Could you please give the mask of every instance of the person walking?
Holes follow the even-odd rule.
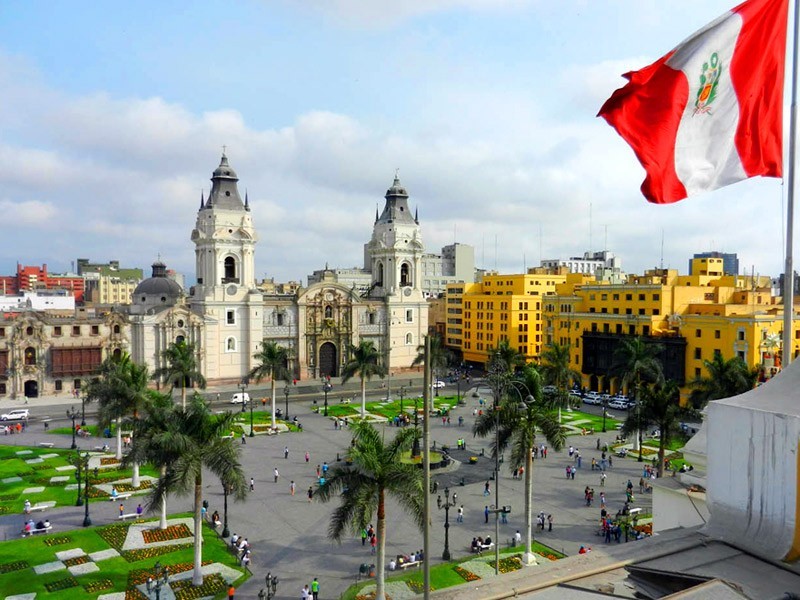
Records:
[[[553,522],[553,518],[552,514],[548,514],[547,519],[548,527],[548,531],[551,532],[552,532]]]
[[[293,479],[290,483],[290,495],[293,496],[295,495],[296,486],[294,481]]]
[[[277,483],[279,478],[279,472],[276,466],[273,470],[274,483]]]
[[[571,478],[573,480],[575,479],[576,469],[577,468],[573,465],[570,470]]]
[[[308,463],[309,463],[310,458],[310,454],[307,450],[305,453],[305,462]]]
[[[119,513],[120,519],[124,514],[124,505],[121,503],[120,502],[119,509]]]
[[[244,432],[242,432],[241,437],[241,444],[244,445],[246,444],[246,436]]]
[[[488,524],[490,511],[488,505],[486,505],[484,511],[485,523]]]
[[[310,594],[309,587],[307,584],[302,588],[301,593],[301,600],[310,600]]]
[[[250,479],[250,491],[254,491],[254,479],[252,476]]]
[[[313,600],[318,600],[319,588],[319,583],[317,578],[315,577],[312,582],[311,585],[311,592]]]
[[[235,589],[233,585],[231,584],[228,589],[227,596],[228,600],[234,600],[235,594]]]
[[[459,523],[463,523],[463,522],[464,507],[462,503],[457,510],[457,522]]]
[[[600,478],[600,487],[604,487],[605,482],[606,478],[606,473],[604,472],[602,472]]]
[[[289,451],[288,446],[285,446],[284,449],[284,458],[287,459],[288,459]]]
[[[373,535],[370,540],[371,552],[372,555],[376,554],[377,539],[377,535]]]
[[[366,528],[362,528],[361,532],[361,536],[362,546],[366,546],[366,541],[368,537],[368,533]]]
[[[483,495],[485,496],[489,496],[490,494],[490,482],[491,481],[487,480],[484,486],[484,491]]]
[[[143,513],[143,508],[141,504],[138,504],[137,508],[136,509],[137,518],[141,518],[141,517]]]
[[[307,493],[308,501],[309,503],[312,502],[313,496],[313,487],[311,486],[309,486]]]

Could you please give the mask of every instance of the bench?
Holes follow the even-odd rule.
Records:
[[[31,532],[26,532],[24,529],[22,532],[22,537],[25,537],[29,535],[32,535],[40,533],[46,533],[52,530],[53,529],[52,525],[47,526],[49,527],[43,528],[34,528],[29,531]]]
[[[418,566],[421,564],[421,561],[411,561],[409,562],[398,563],[396,568],[403,570],[407,568]]]
[[[642,509],[643,508],[630,508],[628,514],[631,518],[641,513]]]
[[[42,511],[47,510],[48,506],[44,504],[37,504],[30,507],[27,512],[31,512]]]
[[[107,446],[95,446],[94,449],[95,451],[102,452],[110,452],[110,448],[106,445]]]
[[[476,550],[472,550],[472,549],[471,545],[470,548],[471,552],[476,553],[480,555],[483,551],[487,550],[491,550],[495,546],[494,542],[493,542],[487,545],[483,545],[479,546]]]
[[[135,513],[130,513],[120,514],[118,518],[118,519],[123,521],[129,518],[134,519],[136,519],[140,517],[140,515],[134,512]]]
[[[115,496],[111,496],[110,495],[109,500],[113,502],[114,501],[127,499],[131,497],[133,493],[129,492],[124,492],[126,493],[119,493]]]
[[[221,436],[221,439],[231,439],[231,441],[234,437],[233,433],[228,435],[225,435]]]
[[[39,442],[38,445],[40,447],[48,448],[52,448],[54,447],[54,443],[52,442]]]

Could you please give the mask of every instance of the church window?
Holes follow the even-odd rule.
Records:
[[[411,333],[407,333],[405,339],[406,346],[407,345],[413,345],[413,336]]]
[[[324,309],[324,314],[326,319],[329,319],[333,317],[332,307],[330,305],[326,305]]]
[[[279,326],[283,326],[284,324],[284,314],[280,313],[276,313],[276,325]]]
[[[113,329],[113,333],[116,334],[120,334],[120,326],[118,325],[114,325]],[[179,321],[179,326],[182,326],[182,323],[181,325]]]
[[[234,325],[235,323],[235,311],[231,309],[230,309],[226,311],[226,323],[229,325]]]
[[[234,337],[229,337],[226,341],[226,351],[228,352],[232,352],[236,350],[236,341]]]
[[[177,324],[179,328],[183,328],[185,324],[183,320],[182,319],[177,321]],[[115,333],[118,333],[118,331],[115,331]]]
[[[166,296],[162,296],[160,299],[161,302],[164,303],[165,303],[167,299]]]
[[[224,278],[223,283],[231,282],[236,283],[237,281],[236,265],[236,261],[234,257],[229,256],[224,259]]]
[[[36,363],[36,352],[35,348],[31,347],[27,347],[24,352],[24,361],[25,365],[30,366],[34,366]]]
[[[28,326],[26,329],[26,335],[29,336],[33,335],[33,328],[32,326]]]
[[[403,263],[401,266],[401,279],[400,286],[411,286],[410,267],[408,263]]]
[[[375,313],[369,313],[368,316],[368,322],[370,325],[374,325],[376,321],[376,317]]]
[[[413,322],[413,311],[412,309],[408,309],[407,311],[406,309],[406,322],[410,323]]]
[[[377,277],[376,282],[378,286],[383,286],[384,276],[384,267],[382,262],[379,262],[377,266]]]
[[[178,344],[185,342],[185,337],[182,335],[178,335],[177,337],[176,335],[175,343]]]

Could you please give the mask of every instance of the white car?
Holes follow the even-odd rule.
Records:
[[[27,420],[29,417],[29,409],[16,409],[0,416],[0,420],[4,421],[13,420]]]
[[[233,393],[230,403],[235,404],[248,403],[250,399],[249,395],[246,391],[245,393]]]
[[[432,387],[438,389],[444,388],[446,385],[445,381],[440,380],[436,380],[433,384],[432,382]]]
[[[615,399],[608,403],[608,406],[611,408],[621,410],[628,410],[628,404],[624,401],[617,399]]]

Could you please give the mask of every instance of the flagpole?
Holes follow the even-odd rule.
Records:
[[[800,27],[800,0],[794,0],[793,39],[793,52],[792,65],[789,146],[788,175],[786,250],[784,277],[784,306],[782,368],[788,366],[793,358],[793,310],[794,284],[793,251],[794,207],[795,175],[795,153],[797,130],[797,86],[799,33]]]

